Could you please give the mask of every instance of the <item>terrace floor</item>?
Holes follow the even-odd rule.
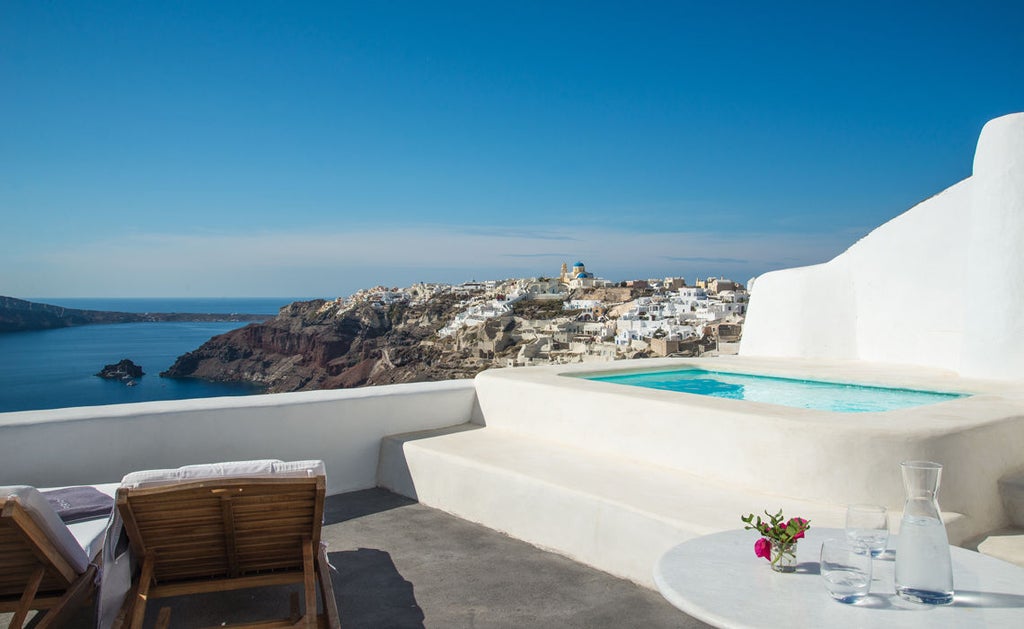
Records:
[[[327,497],[324,536],[329,545],[329,560],[336,570],[332,577],[343,628],[486,627],[546,628],[561,627],[603,627],[692,628],[708,626],[671,606],[658,593],[480,526],[381,489],[374,489]],[[269,616],[282,617],[288,615],[288,596],[278,588],[154,601],[147,611],[147,626],[153,626],[160,606],[172,606],[171,627],[217,626],[224,622],[243,622]],[[69,627],[76,629],[92,627],[91,610],[83,610]],[[8,615],[0,615],[0,626],[5,626]]]

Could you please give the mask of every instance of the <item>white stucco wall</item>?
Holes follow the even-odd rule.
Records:
[[[996,295],[995,303],[987,304],[982,300],[967,303],[966,319],[971,323],[971,334],[965,338],[960,367],[962,372],[983,377],[1002,378],[1024,376],[1024,113],[992,120],[983,129],[974,160],[974,179],[967,267],[973,289],[978,296]]]
[[[973,377],[1009,379],[1024,378],[1024,133],[1024,114],[1013,114],[990,121],[980,135],[972,176],[919,204],[870,233],[839,256],[825,264],[768,273],[755,279],[740,354],[744,356],[765,356],[854,360],[939,367]]]
[[[326,463],[329,494],[375,487],[381,439],[386,435],[437,428],[469,422],[477,412],[475,389],[471,380],[383,386],[357,389],[157,402],[7,413],[0,414],[0,485],[21,484],[52,486],[117,482],[128,472],[210,462],[272,458],[287,460],[322,459]]]

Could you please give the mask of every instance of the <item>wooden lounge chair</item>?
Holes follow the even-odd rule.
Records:
[[[326,480],[322,461],[284,463],[279,461],[253,461],[189,467],[172,470],[141,472],[126,476],[116,494],[116,506],[140,571],[125,602],[121,621],[133,628],[142,627],[149,599],[300,583],[304,613],[299,614],[298,595],[292,595],[292,617],[258,624],[262,627],[340,627],[321,531]],[[158,614],[157,627],[169,623],[170,609],[165,607]],[[316,590],[319,585],[324,612],[318,615]]]
[[[41,491],[29,486],[0,487],[2,506],[0,513],[0,612],[14,612],[7,627],[21,629],[31,610],[48,610],[34,625],[37,629],[60,626],[70,612],[90,598],[94,592],[98,558],[107,516],[66,526]],[[116,485],[93,486],[110,497]]]

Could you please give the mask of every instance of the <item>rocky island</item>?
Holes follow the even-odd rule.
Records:
[[[101,371],[95,375],[105,379],[113,379],[125,381],[130,381],[141,377],[145,374],[142,368],[129,359],[123,359],[117,363],[105,365]]]
[[[74,309],[40,303],[0,295],[0,333],[50,329],[92,324],[155,322],[249,321],[257,322],[269,320],[272,315],[248,314],[185,313],[131,313]]]
[[[737,339],[745,310],[745,290],[731,282],[709,295],[705,288],[687,287],[681,278],[668,278],[676,283],[655,281],[597,285],[580,278],[567,282],[562,278],[517,279],[457,285],[419,284],[403,289],[376,286],[343,299],[296,302],[282,308],[274,319],[221,334],[180,358],[160,376],[252,384],[273,392],[344,388],[397,383],[469,378],[488,368],[672,355],[693,356],[717,349],[719,341]]]

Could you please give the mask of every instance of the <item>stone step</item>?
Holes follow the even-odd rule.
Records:
[[[1013,527],[1024,528],[1024,473],[1001,478],[998,485],[1005,512]]]
[[[941,460],[950,449],[968,448],[969,443],[939,438],[948,428],[923,413],[902,415],[867,413],[862,417],[844,417],[840,414],[657,390],[592,381],[581,377],[595,368],[584,364],[528,369],[498,369],[481,372],[475,379],[481,424],[529,438],[553,442],[599,454],[636,460],[759,493],[792,495],[818,503],[845,504],[883,504],[893,511],[901,511],[905,496],[899,468],[902,460]],[[995,479],[978,475],[985,467],[960,461],[971,473],[946,476],[939,503],[950,511],[972,515],[947,524],[950,541],[956,544],[1005,524]],[[621,365],[620,369],[673,369],[707,364],[688,359],[647,359],[634,362],[644,367]],[[847,367],[835,365],[827,372],[839,379]],[[789,374],[808,378],[812,371]],[[1012,440],[1011,429],[1000,441]],[[893,377],[909,377],[897,371]]]
[[[742,527],[741,514],[783,510],[787,516],[803,516],[819,527],[844,527],[845,505],[829,505],[746,490],[671,469],[531,438],[499,429],[467,424],[446,429],[389,436],[382,443],[378,481],[382,487],[432,506],[649,587],[654,587],[652,573],[656,560],[673,545],[697,536]],[[963,517],[956,514],[945,514],[948,524]],[[757,536],[751,531],[751,550]]]
[[[1024,528],[1014,528],[1010,527],[994,531],[986,535],[978,542],[974,546],[978,552],[1019,566],[1024,567]]]

